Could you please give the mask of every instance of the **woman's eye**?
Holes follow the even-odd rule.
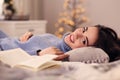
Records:
[[[84,40],[81,42],[85,45],[86,44],[86,40]]]
[[[87,32],[87,27],[83,27],[83,34],[86,30]]]

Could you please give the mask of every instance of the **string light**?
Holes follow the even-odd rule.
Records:
[[[72,32],[73,31],[79,26],[88,21],[88,18],[85,16],[82,15],[85,13],[85,9],[82,7],[82,3],[85,1],[81,0],[65,0],[64,4],[63,5],[63,9],[64,9],[62,13],[60,13],[60,17],[55,25],[56,26],[56,30],[55,35],[59,36],[57,37],[62,37],[63,34],[67,32]]]

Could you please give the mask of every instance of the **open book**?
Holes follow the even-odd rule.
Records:
[[[4,51],[0,51],[0,60],[4,63],[10,65],[12,67],[18,67],[28,69],[32,69],[30,70],[36,71],[51,67],[56,65],[60,65],[62,63],[59,61],[53,61],[53,59],[57,57],[57,55],[45,54],[47,55],[39,56],[32,56],[27,53],[21,49],[19,48],[15,49],[13,49]]]

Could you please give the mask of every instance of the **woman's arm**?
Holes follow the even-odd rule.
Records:
[[[47,48],[42,50],[37,53],[39,56],[47,54],[51,54],[58,55],[64,54],[61,50],[55,47],[49,47]]]
[[[39,52],[38,53],[39,57],[40,56],[47,54],[51,54],[58,55],[58,57],[53,60],[66,60],[64,59],[70,56],[68,54],[64,54],[61,50],[55,47],[50,47],[48,48],[47,48],[43,50],[42,50]]]

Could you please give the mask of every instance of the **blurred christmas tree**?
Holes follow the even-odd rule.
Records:
[[[61,14],[60,12],[60,17],[55,25],[56,29],[55,35],[59,36],[57,37],[62,37],[63,34],[67,32],[72,32],[73,31],[78,27],[84,23],[89,19],[83,15],[85,11],[85,10],[82,6],[82,4],[83,0],[65,0],[64,5],[64,10]]]

